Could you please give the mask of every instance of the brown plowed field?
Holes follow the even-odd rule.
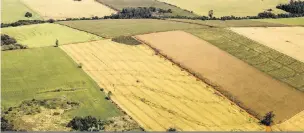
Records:
[[[245,108],[252,113],[260,117],[267,112],[272,111],[276,114],[275,120],[276,122],[283,121],[290,118],[304,109],[304,93],[290,87],[270,77],[247,64],[212,45],[188,33],[181,31],[173,31],[169,32],[155,33],[135,36],[139,39],[157,49],[163,54],[173,59],[173,61],[178,63],[182,66],[196,73],[218,87],[218,89]]]
[[[263,126],[259,125],[257,120],[227,99],[221,96],[210,86],[198,80],[188,73],[164,58],[154,54],[154,51],[145,45],[141,45],[133,46],[116,43],[108,40],[97,41],[77,44],[65,45],[59,46],[78,63],[83,63],[82,69],[91,76],[106,93],[112,91],[111,99],[141,125],[146,131],[164,131],[171,127],[183,131],[260,131],[265,130]]]

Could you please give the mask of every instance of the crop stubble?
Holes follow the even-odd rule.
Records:
[[[236,130],[249,130],[254,131],[259,130],[263,130],[263,127],[259,126],[255,118],[250,117],[246,112],[242,111],[238,106],[234,105],[224,98],[217,95],[215,91],[209,86],[195,78],[175,65],[165,59],[155,54],[155,52],[145,45],[131,46],[120,44],[106,40],[100,41],[60,46],[60,47],[78,63],[82,63],[84,71],[88,73],[102,88],[113,93],[112,99],[125,111],[144,127],[147,131],[163,131],[171,127],[178,128],[176,129],[185,131],[204,130],[209,130],[218,131],[223,130],[227,131]]]
[[[233,99],[237,100],[241,106],[245,108],[253,114],[260,118],[263,115],[267,112],[272,111],[276,114],[275,121],[278,122],[283,121],[293,116],[303,110],[304,107],[298,105],[303,105],[304,101],[304,94],[266,75],[247,64],[212,45],[188,33],[180,31],[173,31],[169,32],[155,33],[135,36],[139,39],[157,49],[163,54],[167,56],[184,67],[191,70],[219,87],[222,92],[224,92]]]

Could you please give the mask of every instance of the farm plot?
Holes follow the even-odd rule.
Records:
[[[241,0],[212,0],[212,2],[204,0],[191,0],[191,2],[183,0],[158,0],[160,1],[168,3],[194,12],[200,15],[208,16],[208,12],[211,10],[215,11],[214,12],[214,16],[220,17],[223,16],[232,16],[230,15],[239,16],[255,16],[259,13],[268,10],[266,9],[270,9],[274,10],[271,12],[276,13],[283,13],[284,11],[276,9],[277,4],[286,3],[290,2],[287,0],[245,0],[247,1]]]
[[[282,131],[304,131],[304,111],[301,112],[290,119],[281,124],[280,123],[277,127]]]
[[[109,38],[121,36],[127,36],[141,34],[154,32],[165,31],[181,29],[195,29],[200,28],[203,26],[193,24],[189,24],[178,22],[167,21],[163,20],[147,19],[119,19],[115,20],[94,20],[72,21],[67,21],[59,22],[57,23],[61,24],[78,29],[85,31],[104,37]]]
[[[287,25],[271,23],[269,22],[263,22],[248,20],[228,20],[224,21],[220,20],[200,20],[182,19],[168,19],[168,20],[172,21],[188,23],[192,24],[196,24],[205,26],[220,27],[254,27],[280,27],[287,26]]]
[[[41,99],[64,98],[71,101],[77,102],[81,105],[77,109],[68,111],[67,115],[72,117],[75,116],[84,116],[91,115],[102,119],[105,118],[121,115],[121,113],[115,106],[105,99],[104,93],[100,92],[97,85],[87,74],[77,67],[77,65],[60,48],[48,47],[40,48],[2,52],[1,67],[1,105],[5,110],[10,107],[19,105],[23,100]]]
[[[273,23],[282,24],[291,25],[304,26],[304,17],[299,17],[301,18],[289,18],[273,19],[262,19],[252,20],[255,21],[266,22]]]
[[[190,2],[182,0],[158,0],[160,1],[172,4],[182,8],[185,9],[192,11],[197,14],[202,15],[208,16],[208,12],[211,10],[215,11],[214,12],[214,16],[220,17],[223,16],[232,16],[230,15],[239,16],[254,16],[258,14],[260,12],[264,11],[268,9],[273,9],[274,14],[275,13],[283,13],[284,11],[275,8],[278,4],[282,3],[286,3],[289,1],[287,0],[265,0],[261,1],[253,0],[245,0],[247,1],[239,0],[224,0],[226,1],[220,0],[214,0],[211,2],[209,1],[193,0]],[[252,6],[247,6],[250,5]]]
[[[272,111],[276,114],[275,121],[278,122],[288,119],[303,110],[304,106],[298,106],[304,103],[304,94],[266,75],[238,59],[210,44],[188,33],[181,31],[173,31],[169,32],[155,33],[135,36],[139,39],[145,42],[158,50],[162,53],[181,65],[208,81],[215,86],[218,86],[220,91],[221,91],[248,111],[260,118],[267,112]]]
[[[304,91],[304,63],[294,59],[255,41],[254,41],[243,36],[230,30],[222,28],[201,28],[203,29],[189,30],[184,30],[190,33],[209,42],[219,48],[238,58],[254,67],[263,72],[299,90]]]
[[[15,22],[19,20],[40,20],[41,18],[40,16],[29,8],[24,5],[20,0],[1,0],[1,23],[10,23]],[[25,13],[28,12],[32,13],[33,16],[30,18],[25,17]]]
[[[163,15],[168,16],[177,16],[175,15],[184,16],[193,17],[198,16],[188,11],[184,10],[178,7],[174,6],[161,2],[160,2],[156,0],[96,0],[103,4],[108,5],[108,6],[113,8],[117,10],[122,10],[123,8],[134,7],[134,8],[139,7],[154,7],[169,10],[167,9],[171,9],[172,11],[172,13],[166,13]]]
[[[57,24],[38,24],[36,25],[31,25],[16,27],[3,28],[1,29],[3,34],[6,34],[15,38],[18,42],[22,44],[27,45],[31,48],[32,47],[54,46],[57,38],[60,45],[65,44],[72,43],[83,42],[102,39],[102,38],[95,35],[80,31],[64,26]]]
[[[95,16],[102,17],[108,15],[112,15],[110,14],[117,12],[110,8],[97,2],[94,0],[83,0],[79,1],[71,0],[51,0],[53,1],[45,0],[22,0],[27,6],[31,8],[37,12],[45,19],[57,19],[74,18],[87,17],[91,17]]]
[[[276,50],[289,56],[300,61],[304,62],[304,38],[303,40],[304,34],[304,27],[275,27],[263,28],[252,27],[248,28],[231,28],[231,30],[235,32],[245,36],[262,44],[266,45],[266,46]]]
[[[185,131],[260,131],[265,129],[257,123],[257,120],[222,96],[211,87],[193,77],[188,73],[164,58],[155,54],[155,52],[145,45],[137,45],[133,46],[117,43],[107,40],[91,42],[59,46],[78,63],[82,63],[84,71],[90,75],[106,93],[112,91],[111,99],[116,103],[142,126],[148,131],[164,131],[170,127]]]

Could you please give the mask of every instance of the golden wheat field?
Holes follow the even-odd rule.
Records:
[[[249,28],[231,28],[231,30],[238,33],[267,46],[296,59],[300,61],[304,62],[304,38],[303,40],[304,32],[304,27],[270,27],[266,28],[260,27],[251,27]]]
[[[99,3],[94,0],[84,0],[80,1],[70,0],[51,0],[53,1],[45,0],[20,0],[24,3],[29,7],[40,14],[44,19],[60,19],[71,18],[90,17],[97,16],[101,17],[115,13],[115,11]]]
[[[304,111],[303,111],[299,113],[288,120],[282,123],[275,126],[274,127],[275,130],[278,131],[304,131]]]
[[[82,68],[87,73],[107,92],[112,91],[111,99],[116,103],[142,126],[146,131],[164,131],[170,127],[176,128],[177,130],[188,131],[202,131],[206,130],[213,131],[251,131],[264,130],[264,128],[258,124],[257,120],[222,96],[211,87],[192,76],[161,56],[155,55],[155,52],[145,45],[139,45],[133,46],[116,43],[109,40],[91,42],[60,46],[69,56],[78,63],[84,64]]]

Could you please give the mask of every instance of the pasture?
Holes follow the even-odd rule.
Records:
[[[186,11],[178,7],[166,4],[167,3],[160,2],[156,0],[96,0],[103,4],[107,5],[117,10],[122,10],[123,8],[134,7],[134,8],[139,7],[154,7],[169,10],[167,9],[171,9],[172,11],[172,13],[166,13],[163,15],[168,16],[174,16],[178,15],[183,16],[193,17],[198,16],[188,11]]]
[[[244,62],[238,59],[210,44],[188,33],[181,31],[168,31],[170,32],[154,33],[143,35],[137,35],[136,37],[159,51],[161,53],[171,59],[176,63],[188,69],[203,79],[205,79],[212,85],[217,86],[218,90],[237,103],[243,108],[244,108],[257,117],[260,118],[269,111],[274,111],[276,115],[275,122],[283,121],[293,116],[304,109],[304,106],[298,106],[304,102],[304,94],[280,82],[261,72]]]
[[[52,0],[51,2],[48,0],[22,0],[27,6],[34,10],[38,13],[45,19],[59,19],[72,18],[91,17],[95,16],[102,17],[108,15],[112,15],[110,14],[117,12],[110,8],[97,2],[94,0],[84,0],[80,1],[70,0]]]
[[[230,30],[221,28],[203,28],[201,29],[197,29],[195,30],[191,29],[186,31],[204,40],[205,40],[226,52],[249,64],[259,70],[271,76],[276,79],[281,81],[299,90],[304,91],[304,80],[303,76],[304,68],[304,63],[296,60],[264,45],[238,34]]]
[[[304,41],[303,37],[304,33],[304,27],[273,27],[263,28],[251,27],[249,28],[231,28],[231,30],[235,32],[245,36],[275,50],[287,55],[302,62],[304,62]],[[275,36],[276,37],[271,37],[271,36]]]
[[[283,27],[287,26],[287,25],[271,23],[269,22],[263,22],[248,20],[228,20],[224,21],[220,20],[204,20],[206,21],[200,20],[182,19],[167,19],[170,21],[181,22],[193,24],[196,24],[204,26],[219,27],[223,28],[228,27]]]
[[[256,119],[222,96],[211,87],[192,76],[188,73],[164,58],[158,55],[146,45],[134,45],[134,46],[116,43],[109,40],[98,41],[60,46],[63,50],[77,62],[83,64],[83,70],[95,80],[101,88],[104,88],[106,93],[112,91],[111,99],[134,119],[147,131],[164,131],[171,127],[175,128],[182,131],[245,131],[259,131],[264,130],[264,127],[259,125]]]
[[[26,6],[19,0],[1,0],[1,23],[10,23],[15,22],[19,20],[39,20],[42,18],[39,15],[32,10]],[[25,13],[27,12],[31,12],[33,16],[29,18],[25,17]]]
[[[110,20],[93,20],[71,21],[65,21],[59,22],[57,23],[61,24],[77,29],[89,32],[106,38],[112,38],[120,36],[128,36],[147,33],[165,31],[175,30],[188,29],[196,29],[202,27],[202,26],[194,24],[188,24],[179,22],[175,22],[163,20],[149,19],[116,19],[112,20],[108,19]]]
[[[55,44],[57,38],[58,40],[60,45],[72,43],[83,42],[102,39],[102,38],[95,35],[84,32],[77,30],[64,26],[57,24],[52,24],[46,23],[48,24],[41,24],[31,25],[16,27],[2,28],[2,33],[14,37],[18,42],[22,44],[27,45],[31,48],[31,47],[35,47],[54,46]]]
[[[304,17],[299,17],[301,18],[288,18],[272,19],[264,19],[252,20],[255,21],[266,22],[273,23],[282,24],[289,25],[304,26]]]
[[[64,98],[68,99],[68,100],[80,103],[80,105],[77,109],[68,111],[66,115],[71,117],[76,116],[84,116],[91,115],[100,118],[106,118],[121,115],[120,111],[113,104],[106,100],[104,93],[99,91],[97,84],[84,72],[79,68],[77,66],[69,56],[59,48],[49,47],[43,47],[45,48],[40,48],[21,50],[2,52],[1,67],[1,96],[1,104],[3,109],[6,109],[10,107],[19,105],[22,101],[26,100],[37,99]],[[62,91],[54,91],[60,89]]]
[[[276,5],[283,3],[287,3],[290,1],[288,0],[212,0],[212,2],[204,0],[191,0],[191,2],[183,0],[158,0],[164,2],[192,11],[197,14],[207,16],[209,11],[212,10],[214,11],[214,16],[218,17],[225,16],[232,16],[230,15],[239,16],[255,16],[259,13],[267,10],[268,9],[272,9],[274,14],[275,13],[284,13],[284,11],[276,9]]]

